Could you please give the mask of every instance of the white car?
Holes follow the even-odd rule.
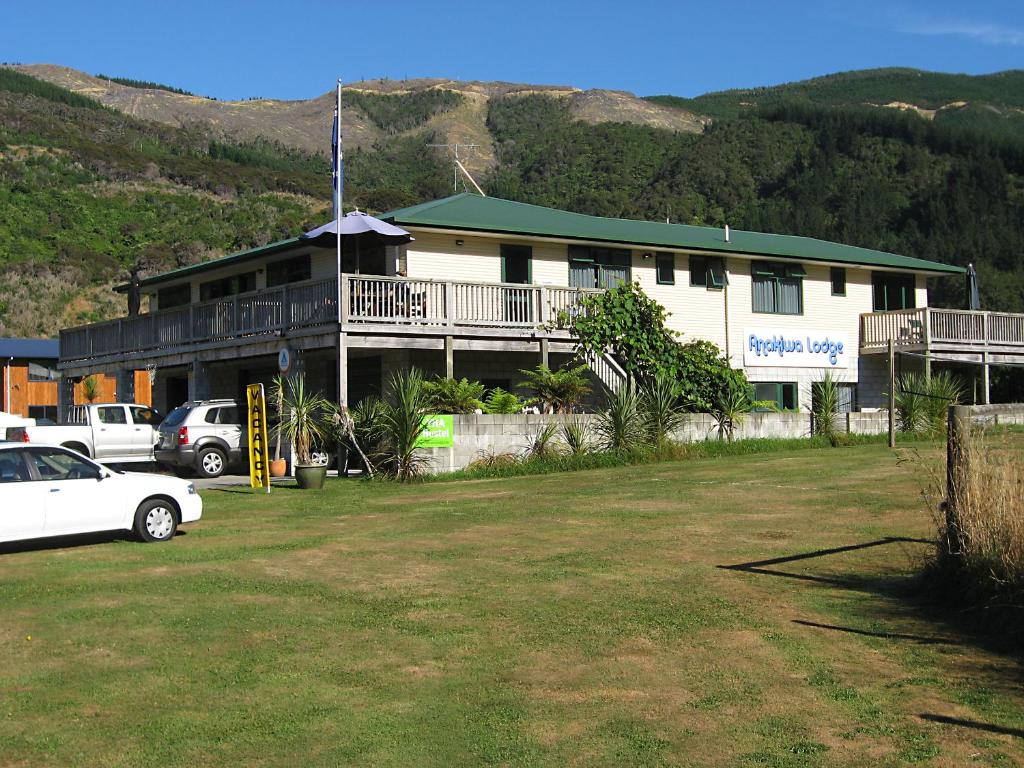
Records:
[[[193,484],[181,479],[152,474],[116,472],[64,447],[0,442],[0,542],[95,532],[122,530],[132,531],[144,542],[167,541],[173,537],[179,524],[198,521],[202,514],[202,501]]]

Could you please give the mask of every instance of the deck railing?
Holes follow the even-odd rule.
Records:
[[[185,306],[65,330],[60,333],[60,359],[75,360],[182,347],[200,343],[267,335],[296,328],[334,325],[337,321],[337,283],[333,278],[291,284]],[[581,311],[580,298],[596,290],[531,285],[421,280],[380,276],[342,275],[342,324],[417,326],[428,332],[443,332],[443,326],[459,326],[524,329],[558,324],[559,320]]]
[[[861,347],[867,349],[887,347],[890,337],[896,346],[929,346],[937,344],[971,347],[999,346],[1024,347],[1024,314],[930,308],[921,308],[861,314]]]

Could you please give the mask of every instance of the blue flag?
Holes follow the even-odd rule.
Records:
[[[332,195],[334,218],[338,219],[341,213],[340,206],[343,199],[344,173],[342,151],[340,144],[339,111],[336,106],[332,128],[331,142],[332,152]]]

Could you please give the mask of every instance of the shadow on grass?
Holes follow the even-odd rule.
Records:
[[[935,545],[931,540],[906,537],[886,537],[868,542],[731,565],[717,565],[719,569],[791,579],[819,584],[829,587],[868,593],[908,605],[929,622],[940,625],[957,638],[944,638],[895,633],[875,632],[840,626],[793,620],[797,624],[853,634],[900,640],[907,640],[928,645],[952,645],[967,642],[993,652],[1013,657],[1021,657],[1024,653],[1018,642],[994,632],[980,631],[978,625],[923,584],[919,574],[909,575],[877,575],[851,574],[840,576],[797,573],[767,567],[900,543]],[[1019,667],[1015,673],[1004,672],[1024,678],[1024,667]]]
[[[9,554],[70,548],[76,548],[111,543],[117,541],[124,541],[141,545],[143,544],[128,531],[107,531],[33,539],[4,543],[0,543],[0,556]],[[174,538],[185,536],[189,533],[179,528],[175,534]]]
[[[865,636],[876,637],[885,639],[906,640],[926,645],[949,644],[957,644],[956,640],[950,638],[934,637],[892,632],[878,632],[802,620],[794,619],[792,623],[804,626]]]
[[[933,544],[927,540],[904,537],[887,537],[873,541],[788,556],[730,565],[717,565],[719,569],[745,572],[820,583],[843,588],[877,592],[894,592],[894,580],[890,578],[886,579],[855,577],[844,578],[827,576],[822,576],[769,569],[765,567],[804,560],[818,558],[848,552],[899,543]],[[891,587],[878,589],[887,583]]]
[[[924,720],[937,723],[951,725],[993,733],[1013,736],[1019,738],[1024,739],[1024,730],[975,721],[927,713],[923,713],[918,716]]]

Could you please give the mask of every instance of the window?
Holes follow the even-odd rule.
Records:
[[[840,413],[849,413],[856,410],[856,385],[847,383],[836,383],[838,399],[836,409]],[[812,385],[812,407],[816,407],[818,398],[816,387]]]
[[[183,284],[161,289],[157,293],[157,301],[158,309],[161,310],[187,305],[191,302],[191,284]]]
[[[56,369],[44,362],[28,361],[28,381],[33,382],[41,382],[54,381],[59,379],[59,374]]]
[[[24,460],[24,452],[19,450],[7,450],[0,453],[0,483],[24,482],[31,479],[28,468]]]
[[[856,384],[837,384],[839,398],[838,399],[838,411],[841,413],[849,413],[855,411],[857,406],[856,393]]]
[[[656,278],[658,284],[671,285],[675,285],[675,254],[666,252],[658,252],[656,255]]]
[[[798,406],[798,392],[796,383],[792,382],[754,382],[755,400],[774,404],[780,410],[796,410]]]
[[[120,406],[109,406],[107,407],[99,407],[97,411],[98,418],[101,424],[127,424],[127,420],[124,407]]]
[[[802,281],[806,274],[801,265],[769,262],[752,262],[753,313],[787,314],[802,314]]]
[[[267,264],[266,271],[266,283],[268,288],[311,279],[311,264],[309,254],[277,261]]]
[[[532,247],[520,245],[502,244],[500,248],[501,260],[501,282],[527,284],[532,282]]]
[[[881,272],[872,272],[873,296],[873,311],[884,311],[915,308],[915,278],[914,274]]]
[[[56,423],[58,415],[58,407],[54,405],[52,406],[29,406],[28,411],[28,417],[37,420],[38,425],[40,421],[47,422],[51,422]]]
[[[161,420],[159,413],[151,408],[145,407],[133,407],[129,407],[132,417],[133,423],[138,424],[142,424],[157,427]]]
[[[200,286],[200,301],[213,300],[255,290],[256,286],[256,272],[249,272],[203,283]]]
[[[831,292],[833,296],[846,296],[846,268],[832,267],[830,271],[831,285]]]
[[[612,288],[622,282],[629,282],[631,278],[631,254],[629,250],[570,245],[569,250],[570,272],[570,286],[580,288]]]
[[[689,261],[690,285],[705,287],[709,289],[720,289],[724,287],[726,280],[725,274],[724,259],[720,257],[690,256]]]
[[[98,470],[95,465],[69,453],[55,449],[32,449],[29,453],[30,461],[43,481],[62,481],[84,479],[95,479],[98,475]]]
[[[205,417],[205,421],[210,424],[233,425],[239,424],[238,411],[237,407],[233,406],[225,406],[227,407],[213,408],[209,409]]]

